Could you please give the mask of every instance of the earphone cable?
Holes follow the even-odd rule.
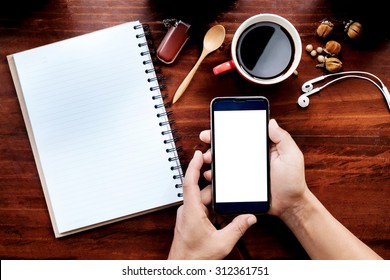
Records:
[[[333,79],[335,80],[330,81],[319,88],[319,90],[321,90],[326,87],[334,83],[347,78],[354,78],[366,80],[370,82],[376,86],[382,93],[384,96],[385,94],[381,86],[376,83],[376,82],[369,78],[363,76],[355,75],[346,75]]]
[[[366,80],[370,82],[376,86],[382,94],[384,97],[388,106],[389,112],[390,110],[390,96],[388,92],[386,87],[385,87],[382,82],[383,88],[374,81],[371,79],[367,77],[358,75],[347,75],[339,77],[331,81],[318,88],[318,92],[319,91],[328,86],[334,83],[347,78],[354,78]],[[350,71],[353,72],[359,72],[357,71]],[[375,77],[377,76],[373,75],[371,76],[375,76]],[[377,80],[380,81],[380,79]]]
[[[372,77],[376,79],[380,84],[383,89],[385,86],[381,80],[380,78],[373,74],[369,72],[361,71],[351,70],[353,71],[347,71],[336,73],[330,74],[325,77],[328,77],[344,75],[352,75],[356,74],[367,75]],[[373,82],[372,80],[371,82]]]

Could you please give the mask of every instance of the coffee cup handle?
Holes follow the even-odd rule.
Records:
[[[218,75],[232,70],[236,69],[236,68],[235,64],[233,60],[230,60],[214,67],[213,70],[214,75]]]

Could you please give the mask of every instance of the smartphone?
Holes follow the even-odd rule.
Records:
[[[268,130],[269,114],[269,101],[264,97],[219,97],[212,100],[210,105],[212,162],[212,180],[213,206],[216,213],[221,214],[234,214],[249,213],[258,214],[267,212],[270,207],[270,175]]]

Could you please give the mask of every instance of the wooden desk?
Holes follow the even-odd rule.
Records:
[[[310,43],[316,46],[323,44],[315,35],[315,29],[323,18],[342,20],[360,19],[367,29],[367,38],[359,42],[351,42],[340,29],[333,36],[343,45],[342,58],[345,70],[369,71],[379,76],[386,85],[390,88],[390,43],[380,14],[384,7],[357,7],[353,5],[337,6],[336,1],[316,0],[276,1],[272,0],[204,1],[172,5],[176,1],[54,0],[40,2],[25,9],[2,9],[0,17],[0,233],[0,259],[165,259],[169,250],[175,222],[176,207],[109,225],[60,239],[54,237],[36,168],[14,87],[6,60],[6,55],[75,36],[124,22],[138,19],[149,24],[156,44],[162,39],[165,29],[161,23],[162,19],[175,17],[192,22],[193,35],[175,63],[168,66],[160,64],[161,70],[167,78],[166,82],[170,100],[178,86],[200,55],[204,33],[213,24],[223,24],[228,32],[224,46],[205,59],[183,97],[173,107],[175,126],[181,136],[180,144],[183,148],[183,165],[185,169],[195,149],[208,149],[198,138],[199,131],[209,128],[209,101],[216,96],[243,95],[265,95],[271,102],[271,118],[276,118],[281,126],[290,132],[305,155],[307,182],[313,192],[337,219],[384,258],[390,259],[390,115],[383,97],[376,87],[367,81],[349,79],[334,85],[311,97],[311,105],[305,110],[298,107],[296,101],[300,94],[300,87],[306,81],[324,73],[315,66],[317,62],[304,52],[297,77],[292,77],[279,85],[264,87],[252,85],[233,72],[217,77],[212,74],[212,67],[230,58],[229,46],[234,32],[242,21],[257,13],[275,13],[285,17],[295,25],[301,35],[303,47]],[[229,258],[270,259],[304,259],[309,258],[291,232],[277,217],[263,216],[245,235]],[[208,7],[201,9],[201,2]],[[370,19],[369,15],[375,16],[375,21]]]

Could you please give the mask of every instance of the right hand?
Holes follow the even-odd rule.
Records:
[[[295,207],[299,205],[305,191],[308,190],[305,179],[304,159],[302,153],[289,133],[278,126],[277,122],[272,118],[269,123],[269,137],[273,143],[271,147],[270,156],[271,180],[271,192],[272,200],[269,214],[275,215],[280,217],[288,210],[294,210]],[[211,137],[210,130],[205,130],[200,133],[200,139],[207,144],[211,144]],[[209,150],[204,156],[205,162],[210,163],[211,161],[211,151]],[[211,171],[209,170],[204,173],[205,178],[211,182]]]
[[[274,119],[271,119],[269,123],[269,137],[273,143],[271,147],[270,155],[271,177],[271,188],[272,202],[269,214],[275,215],[280,217],[287,211],[294,210],[295,207],[300,205],[300,202],[303,197],[304,193],[308,190],[305,179],[304,157],[301,151],[289,133],[280,127]]]

